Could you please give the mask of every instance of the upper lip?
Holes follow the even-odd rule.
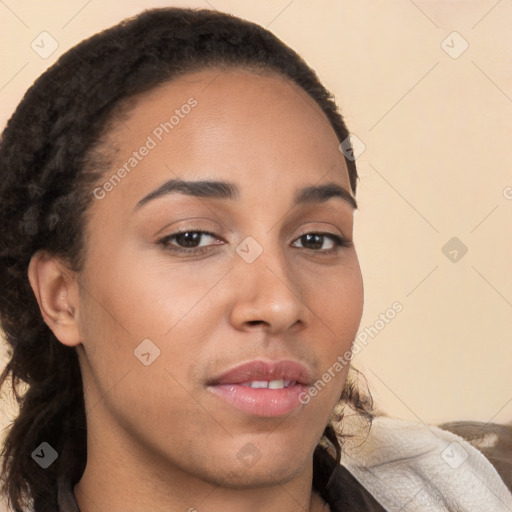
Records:
[[[305,365],[291,360],[270,361],[262,360],[254,360],[239,365],[212,379],[209,384],[212,385],[237,384],[255,381],[267,381],[280,380],[293,381],[307,386],[311,381],[311,373]]]

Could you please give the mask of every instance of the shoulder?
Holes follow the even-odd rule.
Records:
[[[363,432],[355,419],[355,430],[351,430],[349,417],[344,433],[350,435],[345,440],[341,462],[364,487],[388,510],[399,510],[407,505],[407,511],[441,511],[456,510],[477,512],[502,510],[504,504],[512,511],[512,494],[493,464],[482,452],[462,436],[445,428],[418,422],[406,421],[381,415],[375,418],[370,429]]]

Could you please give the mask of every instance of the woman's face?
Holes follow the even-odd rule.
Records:
[[[348,171],[334,132],[318,105],[300,88],[275,75],[259,75],[245,70],[209,71],[191,73],[142,96],[122,122],[118,122],[103,147],[108,150],[115,146],[114,161],[96,190],[87,221],[86,262],[81,273],[77,314],[80,337],[79,356],[84,378],[90,451],[121,452],[144,465],[151,464],[214,483],[237,487],[286,481],[303,471],[310,471],[312,454],[343,388],[349,366],[333,371],[336,361],[352,346],[362,314],[363,290],[359,264],[352,242],[353,210],[350,199],[341,194],[314,194],[295,202],[302,188],[333,184],[350,195]],[[231,184],[198,189],[172,188],[169,180],[225,182]],[[306,389],[331,370],[316,396],[304,401]],[[338,246],[337,237],[347,239],[347,246]]]

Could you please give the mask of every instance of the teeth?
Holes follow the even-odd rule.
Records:
[[[282,380],[277,380],[269,381],[268,386],[269,389],[283,389],[285,386],[284,380],[280,379]]]
[[[260,388],[267,388],[268,386],[268,382],[266,381],[253,381],[250,383],[250,387],[259,389]]]
[[[252,381],[243,383],[240,385],[257,389],[269,388],[267,389],[282,389],[288,387],[292,384],[294,385],[295,383],[294,381],[279,379],[281,380],[263,381]]]

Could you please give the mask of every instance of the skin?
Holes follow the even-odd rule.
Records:
[[[113,164],[104,177],[108,179],[170,114],[193,96],[198,103],[103,200],[93,199],[88,212],[85,265],[79,274],[72,274],[59,259],[38,252],[31,261],[29,277],[44,318],[61,343],[77,348],[84,381],[89,453],[85,473],[74,489],[81,512],[190,511],[285,512],[329,510],[321,498],[311,492],[313,452],[345,384],[348,365],[309,402],[284,417],[264,418],[239,411],[207,390],[208,380],[241,363],[258,358],[295,360],[306,364],[316,381],[343,354],[350,349],[361,319],[363,303],[362,279],[354,244],[329,252],[335,246],[328,236],[319,250],[299,237],[307,233],[329,232],[352,241],[354,209],[342,198],[291,207],[296,188],[333,182],[350,192],[348,171],[335,134],[319,106],[303,91],[283,77],[236,69],[194,72],[155,89],[138,99],[126,117],[111,129],[106,147],[117,147]],[[175,193],[162,196],[133,211],[139,200],[171,177],[186,179],[224,179],[239,186],[239,199],[210,199]],[[214,231],[215,237],[204,235],[198,243],[207,251],[198,255],[173,253],[168,246],[180,247],[180,240],[159,241],[179,229]],[[264,250],[254,262],[248,264],[235,250],[247,236],[253,237]],[[149,339],[160,349],[160,356],[146,367],[133,354],[143,339]],[[260,459],[249,468],[236,455],[250,443],[258,452]]]

